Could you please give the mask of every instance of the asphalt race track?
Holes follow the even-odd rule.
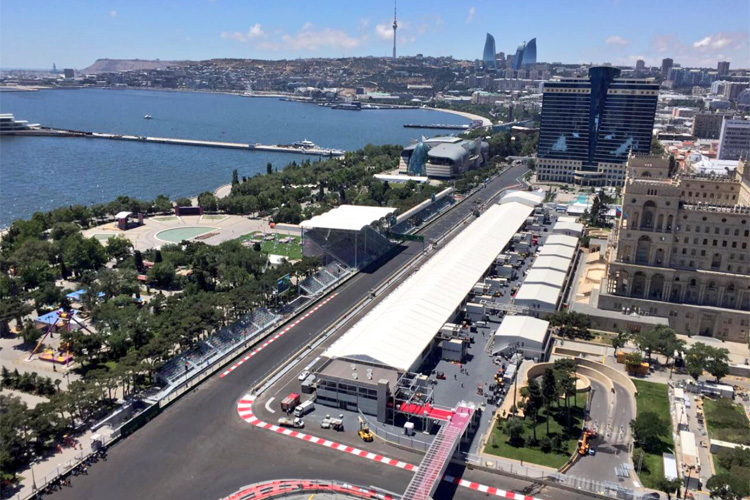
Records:
[[[53,499],[86,499],[133,500],[185,498],[216,499],[230,494],[244,485],[263,480],[286,478],[309,478],[334,479],[366,486],[372,485],[398,493],[402,493],[411,477],[411,473],[284,437],[250,426],[238,417],[235,403],[281,360],[287,358],[341,315],[422,249],[422,243],[411,242],[402,246],[396,255],[376,269],[360,273],[338,290],[338,296],[223,379],[216,375],[175,403],[150,423],[110,449],[107,460],[91,465],[88,476],[73,477],[72,486],[53,494]],[[437,237],[452,227],[472,210],[472,199],[458,206],[422,232],[426,240]],[[527,483],[496,475],[459,469],[454,475],[508,489],[523,488]],[[526,167],[512,167],[472,196],[486,200],[489,194],[515,183]],[[440,487],[437,498],[479,498],[485,495],[461,488]],[[420,463],[421,455],[389,447],[389,456],[416,464]],[[573,493],[546,490],[536,495],[551,499],[576,498]]]

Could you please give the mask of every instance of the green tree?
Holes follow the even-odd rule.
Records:
[[[632,373],[639,369],[643,363],[644,359],[641,353],[637,351],[633,351],[625,355],[625,365],[628,372]]]
[[[709,346],[709,356],[705,367],[706,371],[716,378],[716,382],[719,383],[723,377],[729,374],[729,351],[725,348],[718,348]]]
[[[543,372],[542,383],[542,397],[545,410],[546,430],[547,435],[550,435],[549,426],[549,418],[552,405],[558,398],[558,387],[555,379],[555,375],[552,369],[548,368]]]
[[[685,367],[689,374],[697,381],[707,367],[709,359],[712,353],[710,347],[704,343],[700,342],[696,342],[685,351]]]
[[[738,477],[732,474],[726,473],[718,473],[707,480],[706,487],[710,493],[711,498],[717,498],[723,500],[740,500],[750,495],[750,486],[747,477]]]
[[[173,211],[173,207],[172,203],[167,196],[159,194],[155,199],[152,205],[154,212],[159,213],[169,213]]]
[[[271,175],[273,172],[273,166],[271,162],[268,162],[266,166],[266,171],[267,175]]]
[[[147,274],[147,278],[149,285],[164,289],[170,289],[177,284],[177,277],[174,265],[168,262],[158,262],[154,264]]]
[[[238,171],[239,170],[235,169],[232,172],[232,180],[231,182],[233,186],[239,184],[239,180]]]
[[[669,434],[669,426],[657,413],[650,411],[645,411],[630,422],[634,437],[635,444],[647,452],[658,451],[661,444],[661,438]]]
[[[628,333],[622,331],[618,331],[616,337],[612,339],[612,345],[614,349],[613,355],[616,356],[617,352],[629,342],[630,336]]]
[[[133,249],[133,245],[131,241],[124,237],[115,237],[107,239],[106,253],[108,257],[117,261],[121,261],[129,257]]]
[[[27,320],[20,334],[24,342],[27,346],[31,346],[37,343],[42,336],[43,332],[34,326],[33,321]]]
[[[676,493],[679,494],[680,487],[682,486],[682,481],[678,478],[668,479],[665,477],[661,477],[656,479],[655,489],[664,492],[667,496],[668,500],[671,499],[671,495]]]
[[[213,193],[207,191],[202,193],[198,197],[198,205],[202,207],[205,211],[214,212],[218,210],[218,201],[216,197]]]
[[[518,418],[510,418],[506,421],[504,429],[505,433],[509,436],[509,441],[511,445],[518,446],[522,446],[524,441],[523,439],[524,429],[524,425],[522,420]]]
[[[528,395],[524,411],[525,416],[530,418],[532,429],[534,442],[537,442],[536,426],[538,415],[544,403],[542,390],[536,379],[531,379],[528,384]]]

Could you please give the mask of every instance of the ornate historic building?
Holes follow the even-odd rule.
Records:
[[[736,170],[722,176],[675,172],[668,157],[646,156],[630,156],[623,196],[623,217],[613,233],[614,247],[609,255],[607,275],[597,302],[600,309],[631,311],[668,318],[670,324],[678,333],[711,336],[735,342],[747,342],[750,329],[750,187],[750,166],[741,161]]]

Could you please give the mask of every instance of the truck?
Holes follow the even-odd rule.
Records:
[[[315,408],[314,404],[312,400],[307,400],[295,407],[293,413],[295,417],[301,417],[314,410]]]
[[[292,412],[296,406],[300,404],[300,395],[295,393],[291,393],[280,402],[281,410],[288,413]]]
[[[329,429],[329,428],[333,429],[337,431],[344,431],[343,413],[337,418],[332,418],[328,414],[321,422],[321,428],[325,429]]]
[[[278,425],[283,427],[296,428],[303,428],[304,424],[303,420],[299,418],[292,418],[282,417],[278,419]]]

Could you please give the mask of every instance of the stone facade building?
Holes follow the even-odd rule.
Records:
[[[599,309],[635,312],[668,318],[670,324],[678,333],[711,336],[730,341],[747,343],[750,330],[750,187],[750,166],[740,161],[736,170],[725,176],[692,174],[677,171],[668,157],[646,156],[632,156],[628,163],[628,175],[623,193],[623,217],[613,233],[614,245],[608,257],[607,276],[603,282],[598,300]]]

